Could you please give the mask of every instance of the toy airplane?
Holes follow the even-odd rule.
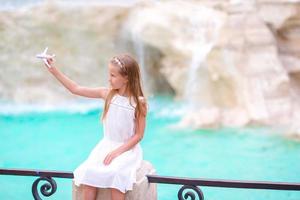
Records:
[[[43,61],[47,66],[47,67],[51,68],[51,67],[47,61],[47,59],[53,58],[56,56],[53,54],[51,55],[47,54],[48,47],[46,47],[44,51],[41,53],[36,55],[36,57],[43,60]]]

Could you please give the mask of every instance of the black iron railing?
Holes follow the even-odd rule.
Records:
[[[170,184],[183,185],[178,192],[178,199],[181,200],[190,198],[194,200],[196,199],[196,193],[199,200],[204,200],[204,196],[202,191],[199,186],[214,187],[238,188],[255,189],[283,190],[293,190],[300,191],[300,183],[273,182],[251,181],[239,181],[233,180],[211,179],[205,179],[185,178],[165,176],[151,175],[147,175],[149,183],[155,183]]]
[[[281,190],[291,190],[300,191],[300,183],[273,182],[251,181],[222,180],[220,179],[205,179],[185,178],[165,176],[153,175],[147,175],[148,181],[150,183],[173,184],[179,185],[183,185],[178,192],[178,199],[182,200],[190,198],[191,200],[195,200],[197,198],[200,200],[204,200],[204,196],[200,186],[213,187],[239,188],[252,189],[258,189]],[[29,176],[35,176],[39,177],[34,182],[32,186],[32,193],[35,200],[41,200],[38,191],[38,185],[41,180],[48,182],[41,185],[40,190],[43,196],[50,196],[56,192],[57,186],[55,181],[52,177],[61,178],[66,178],[71,179],[74,177],[72,172],[54,171],[33,170],[21,169],[4,169],[0,168],[0,175],[6,175]]]
[[[55,193],[57,189],[57,185],[53,177],[60,178],[67,178],[71,179],[73,178],[73,174],[72,172],[54,171],[34,170],[22,169],[4,169],[0,168],[0,175],[7,175],[28,176],[35,176],[39,177],[33,182],[32,187],[32,194],[35,200],[42,200],[38,192],[38,185],[40,181],[46,181],[47,183],[42,184],[40,188],[40,193],[41,191],[42,195],[48,197]]]

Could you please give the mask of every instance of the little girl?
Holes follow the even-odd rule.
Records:
[[[142,150],[139,144],[144,134],[147,110],[147,104],[141,86],[140,72],[138,64],[131,56],[124,54],[113,57],[110,61],[108,66],[109,70],[109,78],[110,88],[103,87],[95,88],[91,88],[80,86],[66,76],[55,67],[53,65],[53,60],[48,58],[47,62],[51,67],[48,69],[56,78],[63,85],[73,94],[93,98],[103,98],[105,102],[102,118],[104,130],[104,136],[94,148],[86,160],[78,167],[74,170],[74,181],[76,186],[83,185],[83,194],[84,200],[95,200],[97,188],[110,188],[112,200],[125,200],[125,191],[132,190],[133,185],[136,181],[136,170],[140,167],[142,159]]]

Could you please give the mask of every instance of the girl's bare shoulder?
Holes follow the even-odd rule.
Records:
[[[141,103],[142,107],[143,110],[147,112],[148,108],[148,103],[146,97],[142,96],[139,97],[139,102]]]
[[[138,96],[140,97],[138,98],[141,103],[146,104],[147,102],[147,101],[146,97],[142,96]]]

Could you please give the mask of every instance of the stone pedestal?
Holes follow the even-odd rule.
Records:
[[[153,166],[147,161],[143,161],[141,166],[142,167],[137,170],[137,181],[133,186],[133,190],[126,193],[125,200],[157,200],[157,193],[156,184],[152,183],[148,183],[148,181],[146,175],[151,174],[155,174],[155,170]],[[110,189],[99,188],[97,191],[97,196],[96,200],[111,200],[111,198]],[[79,187],[75,185],[73,180],[72,200],[83,200],[82,191],[82,186]]]

